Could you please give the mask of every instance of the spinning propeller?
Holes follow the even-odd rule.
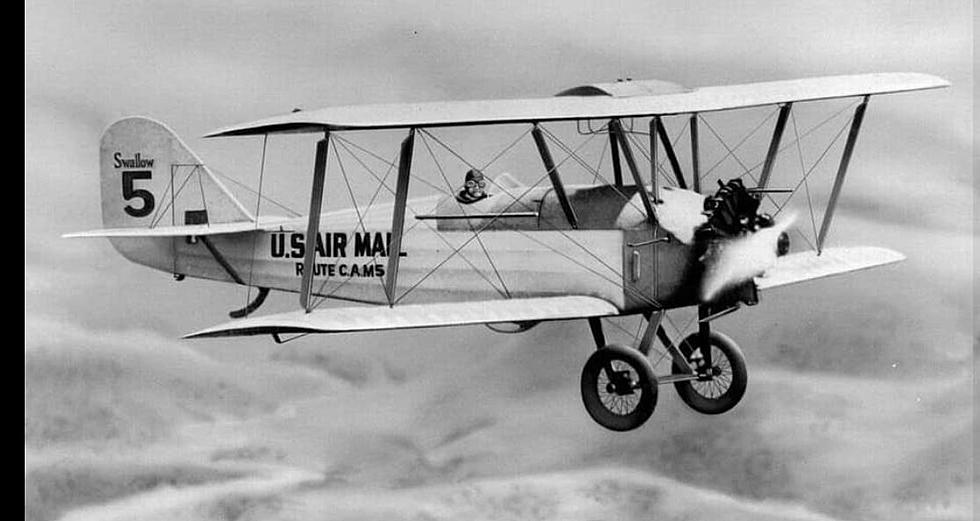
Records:
[[[775,263],[777,257],[789,251],[789,239],[786,231],[793,223],[796,215],[788,215],[776,221],[767,214],[758,213],[761,195],[745,188],[740,179],[734,179],[725,184],[719,181],[720,188],[715,195],[705,199],[705,214],[709,220],[697,230],[695,237],[705,250],[701,257],[704,268],[699,296],[705,303],[714,300],[725,291],[750,281],[754,278],[760,276]]]

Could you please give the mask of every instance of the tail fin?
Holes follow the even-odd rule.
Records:
[[[255,219],[174,132],[160,122],[145,117],[129,117],[113,123],[103,134],[100,149],[100,169],[103,224],[104,228],[125,228],[166,226],[192,224],[211,224],[250,221]]]

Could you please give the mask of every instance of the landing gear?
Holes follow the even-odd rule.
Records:
[[[690,375],[692,368],[698,378],[673,382],[680,397],[688,406],[699,413],[713,415],[724,413],[735,407],[744,395],[747,384],[747,372],[744,357],[735,342],[723,334],[713,331],[708,334],[711,355],[706,355],[704,346],[699,346],[701,333],[692,334],[681,343],[680,350],[690,366],[686,367],[675,360],[672,365],[672,375]]]
[[[620,345],[612,344],[599,349],[591,355],[583,370],[581,380],[581,393],[586,410],[595,421],[608,429],[616,431],[628,431],[641,426],[652,414],[656,405],[658,394],[657,380],[649,360],[637,350]]]
[[[663,311],[647,315],[646,331],[636,348],[615,344],[606,344],[600,319],[589,319],[590,325],[597,349],[584,365],[581,380],[581,391],[583,402],[590,416],[603,427],[616,431],[635,430],[648,420],[656,407],[658,396],[658,385],[673,383],[681,399],[696,412],[713,415],[724,413],[734,408],[745,394],[747,383],[747,373],[744,357],[735,342],[726,336],[710,330],[710,321],[727,313],[710,313],[706,305],[699,309],[699,331],[687,337],[678,346],[673,343],[662,326]],[[671,374],[657,377],[648,356],[655,340],[659,338],[666,351],[659,359],[671,360]]]

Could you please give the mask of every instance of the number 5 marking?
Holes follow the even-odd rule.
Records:
[[[138,208],[128,205],[124,207],[125,212],[131,216],[136,217],[144,217],[149,215],[155,208],[155,200],[153,195],[149,190],[134,188],[134,181],[142,179],[151,179],[152,175],[152,171],[147,170],[143,171],[122,171],[122,190],[123,196],[126,201],[136,198],[142,199],[142,206]]]

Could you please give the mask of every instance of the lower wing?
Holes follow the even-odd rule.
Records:
[[[237,320],[189,334],[184,338],[194,338],[272,334],[331,333],[454,326],[490,323],[558,320],[619,315],[619,311],[614,305],[600,298],[584,296],[560,296],[556,297],[521,298],[481,301],[399,305],[394,307],[374,306],[318,309],[307,313],[302,310],[265,316]]]
[[[763,276],[755,278],[756,288],[763,290],[836,275],[899,262],[905,259],[903,254],[884,248],[860,246],[862,247],[850,247],[828,248],[819,253],[812,251],[793,253],[778,258],[775,264],[766,271]]]

